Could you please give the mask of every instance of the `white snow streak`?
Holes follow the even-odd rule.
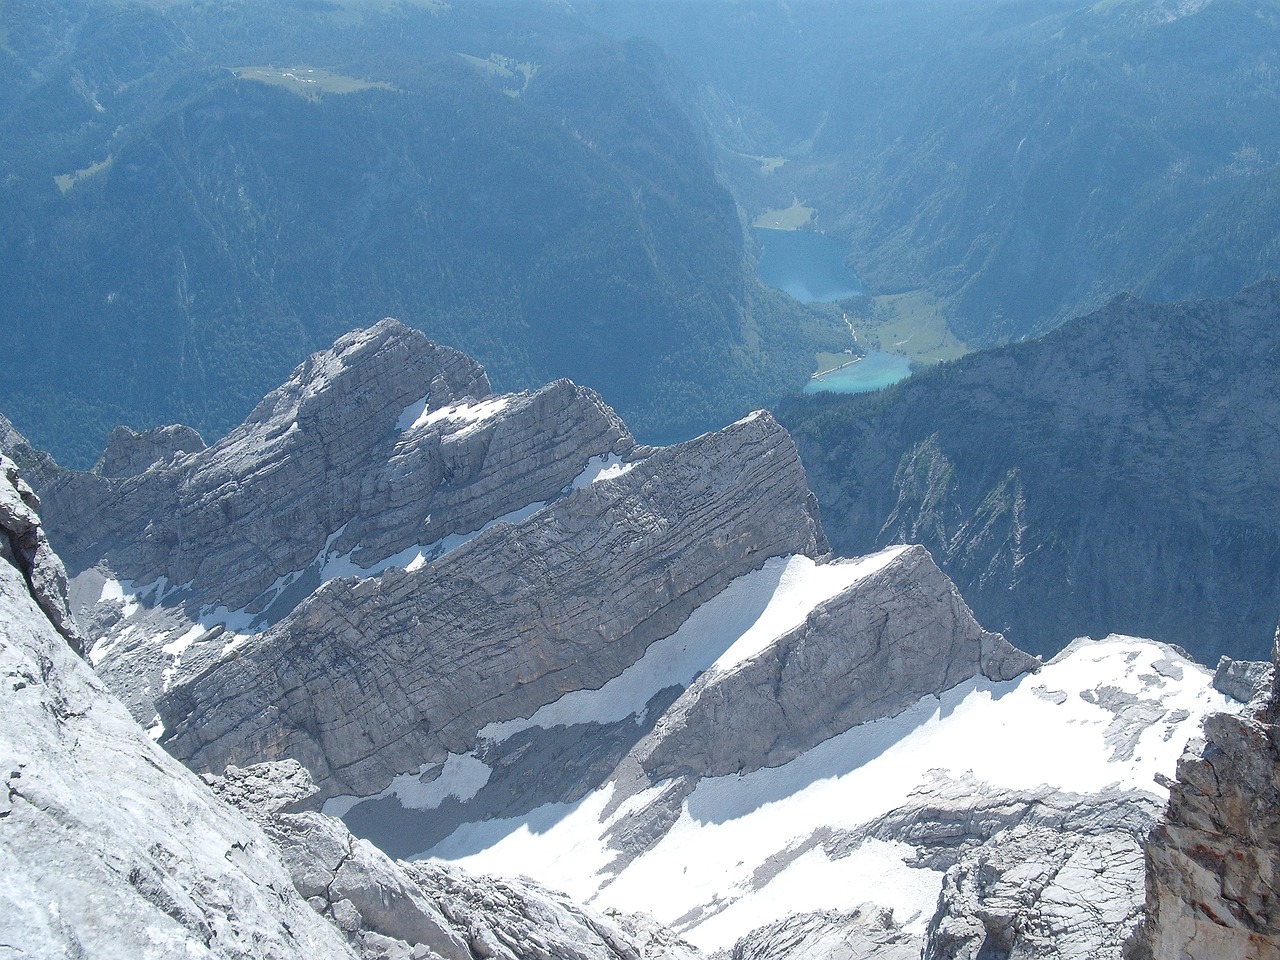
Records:
[[[819,565],[805,555],[768,559],[762,568],[734,580],[724,591],[696,609],[674,634],[650,645],[643,657],[601,688],[572,692],[536,711],[530,718],[489,724],[479,732],[480,739],[503,740],[529,727],[615,722],[633,715],[642,720],[647,701],[659,691],[674,686],[688,686],[698,674],[708,669],[725,669],[766,647],[769,643],[803,623],[814,608],[892,561],[907,548],[893,547],[860,560]]]

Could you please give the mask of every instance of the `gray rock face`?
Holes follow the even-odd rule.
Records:
[[[314,772],[324,798],[337,793],[376,794],[396,775],[473,749],[484,725],[524,717],[572,690],[598,688],[638,659],[652,642],[673,632],[695,608],[774,555],[823,555],[825,544],[793,445],[771,417],[764,413],[685,444],[657,451],[620,476],[573,492],[517,524],[495,527],[449,555],[415,570],[389,570],[377,578],[329,583],[276,628],[246,643],[234,656],[169,692],[159,703],[167,748],[199,769],[217,770],[230,763],[291,756]]]
[[[913,547],[884,568],[814,610],[802,625],[782,636],[757,655],[725,671],[707,672],[670,707],[647,742],[638,749],[640,764],[650,779],[717,776],[783,764],[828,738],[867,721],[894,715],[928,695],[937,695],[976,675],[1003,681],[1039,667],[1039,662],[978,625],[960,596],[923,547]]]
[[[1280,284],[1268,282],[1223,300],[1154,305],[1122,297],[1093,315],[1074,320],[1038,340],[974,354],[915,376],[885,397],[806,400],[779,415],[797,439],[834,548],[853,556],[893,543],[923,543],[956,584],[982,623],[1029,652],[1051,655],[1076,636],[1118,632],[1180,644],[1205,664],[1224,656],[1266,660],[1280,602],[1280,450],[1273,427],[1280,419]]]
[[[420,334],[390,320],[344,338],[299,366],[291,380],[265,399],[240,428],[206,450],[157,463],[140,475],[116,478],[66,472],[45,487],[51,537],[71,565],[73,606],[95,638],[94,664],[142,722],[151,723],[156,697],[181,678],[199,673],[216,663],[238,634],[255,633],[280,620],[326,579],[423,562],[498,518],[561,495],[592,461],[632,454],[635,445],[622,424],[594,393],[562,381],[532,393],[492,398],[483,368],[456,351],[433,345]]]
[[[982,830],[965,829],[953,835],[961,852],[947,870],[937,912],[931,921],[923,954],[924,960],[977,960],[988,957],[1077,958],[1081,960],[1123,960],[1127,944],[1143,923],[1143,842],[1159,807],[1150,794],[1113,790],[1090,798],[1043,789],[1020,795],[979,789],[969,796],[950,795],[941,809],[933,807],[914,826],[927,850],[931,838],[948,837],[948,831],[929,826],[928,817],[956,824],[958,812],[964,812],[969,823],[982,823]]]
[[[38,488],[60,470],[54,458],[47,452],[35,449],[4,415],[0,413],[0,452],[7,456],[16,463],[26,482]]]
[[[715,955],[730,960],[919,960],[924,938],[901,931],[890,912],[871,906],[848,913],[828,911],[794,915],[776,923],[765,926],[738,941],[731,950]]]
[[[1213,682],[1214,688],[1241,704],[1247,704],[1256,699],[1269,697],[1273,681],[1274,669],[1271,663],[1259,661],[1239,661],[1224,656],[1218,662]]]
[[[0,453],[0,560],[8,561],[25,579],[31,595],[58,632],[76,654],[84,654],[84,640],[68,606],[68,586],[66,573],[60,558],[51,549],[38,515],[40,501],[31,488],[20,476],[17,465]]]
[[[95,473],[105,477],[129,477],[142,473],[157,462],[171,460],[179,453],[198,453],[206,447],[197,430],[183,425],[169,425],[138,432],[123,426],[116,427],[109,437],[106,449],[94,469]]]
[[[1179,763],[1177,781],[1171,785],[1169,804],[1159,825],[1152,831],[1146,853],[1148,923],[1145,955],[1158,960],[1274,960],[1280,956],[1280,680],[1274,678],[1268,698],[1243,715],[1217,714],[1206,722],[1203,739],[1191,742]],[[1280,640],[1278,636],[1273,662],[1280,665]]]
[[[308,774],[294,761],[228,768],[225,777],[207,777],[218,794],[258,820],[279,848],[300,894],[345,933],[361,958],[421,958],[519,960],[699,960],[699,952],[647,918],[620,914],[607,917],[528,881],[504,881],[475,876],[453,866],[393,861],[370,843],[352,836],[339,820],[311,812],[291,813],[287,810],[316,791]]]
[[[242,815],[217,800],[196,777],[148,740],[125,710],[70,647],[32,596],[25,574],[6,557],[0,560],[0,942],[31,957],[250,958],[353,957],[342,938],[294,892],[289,875],[264,833]],[[17,491],[6,473],[0,475],[0,488],[9,504]]]

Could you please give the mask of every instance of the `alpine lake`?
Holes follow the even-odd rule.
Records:
[[[833,302],[850,297],[864,295],[868,292],[856,274],[845,262],[846,248],[838,241],[818,232],[756,227],[755,234],[762,251],[755,271],[764,283],[782,291],[804,303]],[[906,357],[872,349],[863,357],[814,375],[804,389],[805,394],[821,392],[854,393],[869,392],[885,388],[909,375],[911,364]]]

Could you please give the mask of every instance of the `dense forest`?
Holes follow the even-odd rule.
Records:
[[[391,314],[482,360],[499,389],[519,389],[564,376],[599,389],[646,441],[669,442],[718,425],[803,384],[821,345],[849,340],[829,319],[761,286],[754,278],[736,203],[716,177],[694,90],[653,43],[608,40],[542,4],[427,6],[251,3],[156,6],[68,1],[49,9],[5,7],[0,133],[0,291],[6,303],[0,406],[30,438],[72,465],[91,465],[112,425],[182,421],[218,437],[307,354],[347,330]]]
[[[1273,0],[1030,0],[983,3],[948,0],[819,0],[786,4],[755,0],[724,4],[664,0],[598,1],[588,7],[591,22],[618,36],[649,36],[684,64],[699,85],[705,114],[718,142],[721,168],[749,214],[790,205],[796,198],[815,211],[811,225],[848,242],[853,267],[876,294],[928,290],[959,338],[974,346],[992,345],[1044,331],[1125,291],[1158,300],[1227,295],[1276,273],[1280,247],[1280,5]]]

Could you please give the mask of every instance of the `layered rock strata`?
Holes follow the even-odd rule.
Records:
[[[169,453],[133,477],[61,472],[44,486],[51,537],[71,565],[73,607],[95,639],[94,664],[142,722],[152,722],[155,700],[169,685],[212,667],[237,637],[255,634],[281,619],[326,580],[425,563],[488,524],[562,495],[594,463],[601,469],[636,451],[622,422],[591,392],[562,380],[532,393],[492,397],[484,369],[461,353],[431,343],[421,334],[390,320],[349,336],[300,365],[290,380],[263,400],[243,425],[207,450]],[[111,453],[104,460],[123,464],[106,472],[130,472],[141,464]]]
[[[1159,960],[1271,960],[1280,959],[1280,669],[1274,669],[1271,684],[1242,715],[1216,714],[1206,721],[1203,738],[1192,741],[1178,764],[1177,779],[1171,786],[1169,804],[1159,825],[1152,831],[1147,849],[1147,956]],[[1273,662],[1280,668],[1280,639],[1278,635]]]
[[[685,444],[657,451],[618,476],[575,490],[516,524],[495,526],[454,552],[416,569],[389,569],[377,578],[329,582],[279,626],[248,642],[201,675],[174,687],[159,703],[166,747],[199,769],[217,770],[229,763],[293,756],[312,771],[325,797],[338,793],[376,794],[396,775],[473,749],[485,725],[525,717],[570,691],[600,687],[640,658],[651,643],[674,632],[696,608],[773,555],[822,555],[826,548],[796,453],[784,431],[765,413]]]

